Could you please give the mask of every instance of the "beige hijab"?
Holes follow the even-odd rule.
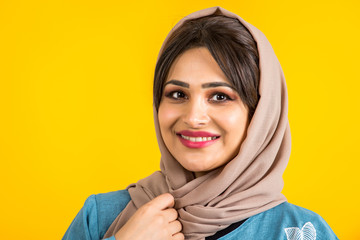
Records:
[[[270,44],[266,38],[258,29],[246,22],[237,15],[219,7],[213,7],[192,13],[178,22],[168,35],[165,42],[172,33],[176,29],[186,20],[214,14],[223,15],[237,19],[248,29],[257,43],[260,61],[260,82],[259,89],[260,99],[247,131],[247,137],[243,142],[237,156],[225,165],[196,179],[193,173],[186,170],[176,161],[165,146],[160,133],[156,109],[154,112],[154,118],[157,138],[161,154],[161,171],[154,173],[148,177],[128,186],[128,190],[131,197],[131,201],[112,223],[104,237],[109,237],[115,234],[140,207],[162,193],[170,192],[175,197],[175,208],[178,212],[179,216],[178,220],[182,223],[185,238],[190,240],[203,238],[210,236],[234,223],[270,209],[287,200],[281,193],[283,186],[282,175],[286,167],[290,155],[291,145],[291,139],[288,118],[288,104],[286,84],[281,67]],[[162,46],[159,55],[163,52]]]

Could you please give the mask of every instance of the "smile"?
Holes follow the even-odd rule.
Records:
[[[202,142],[214,140],[219,137],[213,136],[215,137],[191,137],[180,134],[180,136],[184,139],[188,140],[192,142]]]
[[[184,131],[179,132],[175,135],[177,135],[180,141],[185,147],[192,148],[203,148],[211,145],[215,143],[221,137],[219,136],[208,132],[200,131],[188,131],[186,130]]]

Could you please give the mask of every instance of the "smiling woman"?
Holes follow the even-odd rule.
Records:
[[[168,35],[160,51],[154,78],[154,116],[156,133],[161,154],[161,171],[130,185],[126,190],[90,196],[62,239],[115,239],[119,240],[170,239],[289,239],[337,239],[328,224],[316,213],[289,203],[281,192],[283,185],[282,175],[285,169],[290,155],[291,141],[288,118],[286,82],[281,67],[266,37],[258,30],[233,13],[219,7],[213,7],[196,12],[182,19]]]
[[[249,123],[248,111],[248,107],[244,105],[239,95],[224,74],[210,53],[205,47],[189,49],[177,58],[170,69],[163,93],[158,112],[159,123],[162,137],[166,146],[177,161],[186,169],[195,173],[197,177],[224,164],[236,156],[239,151],[240,146],[246,135],[246,130]]]

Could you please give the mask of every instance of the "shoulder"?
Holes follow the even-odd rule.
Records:
[[[104,235],[109,227],[115,219],[120,212],[124,209],[130,200],[130,196],[127,190],[120,190],[120,191],[98,194],[89,196],[85,201],[84,205],[73,220],[62,239],[64,240],[93,239],[101,239]]]
[[[304,239],[303,237],[307,236],[306,239],[313,240],[329,240],[338,239],[329,226],[322,217],[314,212],[287,202],[286,202],[266,211],[253,216],[248,219],[237,229],[229,234],[228,238],[223,239],[234,239],[241,235],[252,236],[248,239],[282,239],[287,240]],[[233,233],[233,237],[229,235]]]
[[[283,230],[286,234],[288,239],[296,239],[296,236],[300,234],[304,235],[313,236],[313,238],[308,239],[338,239],[330,227],[324,219],[318,214],[312,211],[296,205],[286,202],[274,208],[272,212],[276,213],[277,212],[281,219]]]
[[[120,190],[106,193],[102,193],[90,196],[87,201],[92,198],[94,202],[95,201],[98,208],[98,212],[102,213],[102,211],[106,212],[111,211],[115,211],[113,210],[118,208],[119,212],[123,210],[131,199],[129,194],[127,190]]]
[[[120,190],[112,192],[105,193],[95,194],[88,197],[84,205],[84,214],[89,216],[96,215],[97,219],[98,226],[99,236],[104,236],[107,230],[118,215],[126,206],[131,199],[129,194],[127,190]]]
[[[285,202],[281,204],[258,215],[264,215],[261,217],[268,218],[277,218],[281,219],[285,222],[301,222],[306,220],[307,221],[323,221],[323,219],[316,213],[312,211],[302,207],[292,204],[288,202]]]
[[[89,212],[91,212],[96,211],[98,215],[101,214],[99,217],[106,217],[101,215],[104,214],[107,216],[112,213],[117,216],[126,206],[131,199],[129,194],[127,190],[120,190],[118,191],[90,195],[86,200],[83,207],[84,211]]]

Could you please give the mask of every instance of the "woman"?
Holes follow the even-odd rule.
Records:
[[[193,13],[181,20],[170,32],[160,51],[154,77],[154,115],[157,137],[161,153],[161,170],[121,191],[90,196],[72,223],[63,239],[214,239],[338,239],[323,219],[315,213],[288,203],[281,193],[283,185],[282,174],[286,167],[290,153],[290,132],[287,115],[287,94],[285,80],[279,63],[268,41],[262,33],[236,15],[218,6]]]

